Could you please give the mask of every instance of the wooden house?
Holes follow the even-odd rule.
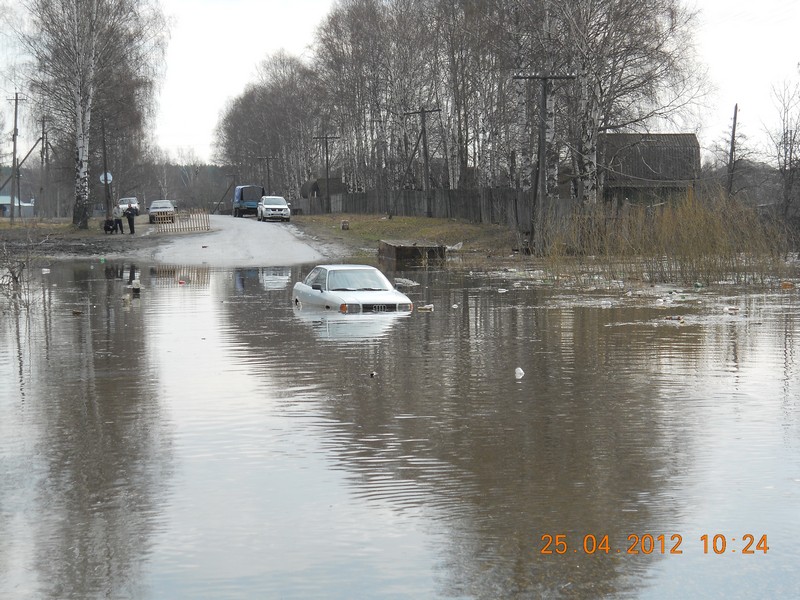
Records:
[[[599,136],[599,171],[603,188],[603,197],[605,201],[654,203],[692,193],[700,174],[701,163],[699,143],[695,134],[689,133],[670,134],[610,133]]]

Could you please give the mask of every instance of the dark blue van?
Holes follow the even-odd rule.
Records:
[[[261,186],[257,185],[243,185],[235,187],[232,204],[232,215],[235,217],[242,217],[246,214],[257,214],[257,209],[258,203],[262,196],[266,195],[265,189]]]

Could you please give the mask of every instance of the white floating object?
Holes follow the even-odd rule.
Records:
[[[49,274],[51,272],[49,268],[42,268],[42,274]]]
[[[395,278],[395,285],[399,287],[400,286],[414,287],[420,285],[418,282],[409,279],[403,278],[397,277],[399,278]]]
[[[515,378],[518,380],[524,377],[525,374],[522,368],[518,367],[515,370]]]
[[[498,293],[507,293],[508,291],[507,289],[503,288],[499,288],[498,291]]]
[[[454,309],[458,309],[459,307],[459,305],[457,304],[453,304],[452,307]]]
[[[432,304],[428,304],[417,307],[417,311],[420,312],[433,312],[434,310],[434,305]]]

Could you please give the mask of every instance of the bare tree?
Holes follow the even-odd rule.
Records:
[[[578,0],[562,3],[545,1],[550,4],[560,23],[562,38],[560,52],[568,57],[571,68],[577,76],[572,93],[572,112],[579,127],[577,138],[572,143],[574,162],[580,178],[582,199],[589,204],[596,202],[601,188],[597,179],[598,149],[597,142],[599,132],[647,128],[683,109],[698,97],[703,86],[694,69],[691,35],[695,14],[677,0]]]
[[[270,56],[261,70],[270,76],[235,100],[220,125],[220,148],[225,148],[225,159],[245,171],[260,168],[255,158],[243,155],[241,145],[249,143],[259,157],[294,146],[291,137],[336,134],[335,157],[351,190],[400,185],[420,185],[422,178],[418,164],[420,131],[419,107],[441,110],[427,120],[427,142],[445,187],[516,185],[531,188],[536,124],[545,122],[546,194],[556,197],[559,159],[570,158],[582,185],[576,187],[584,201],[593,204],[602,193],[602,181],[598,181],[598,135],[604,131],[658,129],[696,97],[699,88],[692,60],[691,28],[694,15],[678,0],[490,0],[476,3],[470,0],[341,0],[318,28],[313,55],[301,79],[306,86],[290,97],[282,94],[277,84],[287,62],[286,56]],[[511,80],[517,72],[575,75],[575,81],[548,82],[546,107],[533,100],[541,90],[532,82]],[[297,103],[315,110],[296,110]]]
[[[800,167],[800,84],[784,82],[780,88],[773,87],[772,94],[778,115],[778,127],[772,130],[767,130],[772,152],[772,157],[780,175],[782,187],[782,214],[785,221],[790,217],[792,206],[796,203],[797,195],[796,189]]]
[[[143,0],[23,0],[22,4],[29,14],[31,29],[21,35],[23,45],[33,58],[35,69],[31,76],[33,88],[38,93],[42,114],[49,115],[57,132],[63,137],[71,137],[74,150],[74,192],[73,225],[86,229],[91,214],[90,183],[91,141],[94,111],[102,107],[109,111],[121,90],[128,90],[124,100],[130,100],[131,90],[136,103],[146,102],[152,89],[151,85],[136,85],[153,78],[163,50],[165,25],[159,6]],[[120,83],[134,83],[130,88],[119,88]]]

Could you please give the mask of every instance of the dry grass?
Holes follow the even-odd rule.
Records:
[[[300,228],[327,241],[341,244],[352,249],[355,254],[376,252],[380,240],[408,240],[420,242],[429,242],[449,246],[463,244],[457,255],[471,264],[489,259],[515,260],[519,257],[512,257],[512,249],[518,247],[520,242],[516,233],[508,228],[496,225],[479,225],[456,220],[419,217],[388,217],[380,215],[341,214],[299,215],[291,220]],[[342,230],[342,221],[347,221],[350,229]]]
[[[444,219],[341,214],[303,215],[293,218],[298,226],[327,241],[350,247],[355,254],[374,255],[381,239],[424,241],[447,245],[464,244],[459,252],[448,254],[459,259],[448,263],[452,268],[487,269],[509,266],[545,270],[553,281],[572,279],[576,281],[596,280],[598,276],[607,280],[710,285],[720,282],[754,285],[772,285],[784,278],[797,277],[787,259],[789,246],[786,232],[777,225],[766,222],[751,208],[737,202],[718,197],[700,201],[690,198],[682,198],[654,207],[631,205],[619,210],[602,205],[573,214],[566,221],[547,217],[542,219],[537,238],[541,251],[539,258],[512,251],[522,246],[522,237],[509,228]],[[350,230],[341,230],[346,219]]]
[[[6,238],[17,238],[30,236],[37,238],[50,235],[82,237],[91,237],[104,235],[102,228],[102,220],[93,218],[89,220],[88,229],[80,230],[73,226],[71,219],[48,219],[36,218],[16,219],[13,228],[8,218],[0,219],[0,235]]]
[[[720,196],[700,201],[693,198],[683,198],[652,207],[632,205],[618,211],[601,205],[574,215],[566,225],[559,228],[548,237],[553,240],[546,254],[551,267],[563,271],[565,262],[583,270],[590,268],[612,279],[639,279],[653,283],[657,282],[686,284],[699,282],[707,285],[723,281],[741,284],[767,284],[790,273],[786,259],[789,247],[786,231],[777,224],[764,221],[752,208]]]

